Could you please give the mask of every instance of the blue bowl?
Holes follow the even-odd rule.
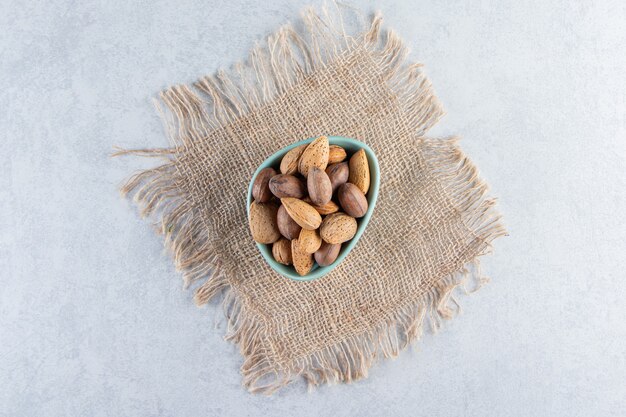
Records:
[[[366,196],[368,203],[368,209],[364,217],[357,219],[358,228],[354,238],[343,244],[337,259],[330,265],[322,267],[314,263],[313,269],[306,276],[300,276],[292,266],[286,266],[275,261],[272,254],[272,245],[256,243],[262,255],[271,267],[282,276],[297,281],[311,281],[322,277],[327,274],[346,258],[350,251],[354,248],[365,229],[372,215],[378,197],[380,178],[379,166],[378,161],[372,149],[365,144],[355,139],[336,136],[328,136],[329,144],[343,147],[349,155],[353,154],[363,148],[368,158],[370,173],[370,187]],[[316,138],[310,138],[291,145],[277,152],[264,161],[255,172],[249,186],[247,198],[248,217],[250,206],[253,200],[252,193],[252,186],[256,177],[262,169],[269,167],[278,167],[284,155],[290,150],[303,144],[309,143]]]

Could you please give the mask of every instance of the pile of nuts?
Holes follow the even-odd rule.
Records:
[[[279,173],[272,167],[265,168],[258,173],[252,187],[253,200],[249,212],[249,225],[254,241],[272,246],[272,253],[275,260],[283,265],[292,265],[300,276],[308,275],[316,262],[319,266],[328,266],[336,260],[343,243],[353,239],[357,230],[357,218],[363,217],[368,209],[367,193],[370,185],[370,174],[368,161],[364,149],[360,150],[349,157],[342,147],[329,144],[328,137],[322,136],[309,143],[299,146],[286,153],[280,162]]]

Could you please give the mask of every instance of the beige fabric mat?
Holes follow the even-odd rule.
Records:
[[[506,234],[472,162],[460,151],[454,138],[432,139],[424,135],[444,114],[420,65],[406,61],[407,48],[392,31],[382,31],[380,15],[366,21],[351,12],[306,10],[296,25],[285,26],[252,51],[248,60],[225,72],[203,78],[193,85],[179,85],[162,92],[159,102],[173,143],[171,148],[118,152],[163,158],[163,164],[133,176],[122,190],[133,195],[143,215],[155,218],[186,284],[195,286],[195,301],[200,305],[221,294],[229,323],[227,338],[238,344],[243,356],[243,384],[251,390],[270,393],[302,375],[310,384],[353,380],[367,376],[368,369],[379,356],[393,356],[421,334],[426,320],[436,327],[441,319],[454,315],[452,291],[471,279],[471,287],[482,282],[476,258],[488,251],[492,240]],[[366,142],[378,155],[381,173],[380,195],[371,222],[354,250],[330,275],[313,282],[294,282],[277,275],[263,260],[248,232],[246,213],[246,191],[253,172],[265,158],[294,141],[323,134],[353,137]],[[348,26],[362,25],[363,33],[345,34]]]

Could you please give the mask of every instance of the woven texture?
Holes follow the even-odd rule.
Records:
[[[348,24],[338,12],[318,14],[308,9],[297,26],[286,26],[252,51],[248,61],[236,66],[233,71],[203,78],[192,86],[176,86],[163,92],[159,100],[173,143],[172,148],[120,152],[165,158],[162,165],[133,176],[122,190],[133,194],[144,215],[155,217],[187,285],[195,286],[195,300],[199,305],[222,293],[229,324],[228,337],[240,346],[244,359],[242,371],[248,389],[270,393],[301,375],[311,384],[353,380],[367,375],[368,368],[380,356],[393,356],[421,334],[425,321],[435,325],[453,314],[451,292],[470,278],[480,284],[477,257],[488,251],[491,241],[505,233],[474,167],[457,147],[456,139],[431,139],[424,136],[444,113],[419,65],[405,62],[406,48],[393,32],[381,32],[379,16],[360,24],[364,32],[350,36],[345,33]],[[298,140],[325,134],[354,137],[368,144],[379,157],[381,176],[380,194],[373,217],[360,241],[346,259],[326,277],[312,282],[294,282],[277,275],[263,260],[247,230],[246,189],[256,168],[272,153]]]

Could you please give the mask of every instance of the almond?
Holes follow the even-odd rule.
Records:
[[[274,175],[270,180],[268,184],[271,191],[277,198],[291,197],[301,199],[306,193],[306,189],[304,183],[298,178],[292,175],[284,174]]]
[[[329,152],[328,165],[333,164],[341,162],[345,160],[347,156],[347,154],[345,150],[341,147],[337,145],[330,145],[329,148]]]
[[[277,217],[277,225],[280,232],[282,236],[289,240],[294,239],[298,237],[302,228],[293,220],[287,212],[284,206],[282,205],[278,208]]]
[[[347,161],[342,163],[334,164],[327,167],[325,171],[329,178],[330,178],[333,194],[339,186],[347,182],[349,177],[349,169]]]
[[[349,165],[349,177],[348,182],[355,184],[365,195],[368,192],[370,184],[370,174],[368,161],[364,149],[361,149],[350,158]]]
[[[320,206],[313,205],[309,197],[307,197],[302,200],[305,202],[312,205],[320,215],[325,215],[337,212],[341,208],[332,200],[330,200],[327,204]]]
[[[308,144],[303,144],[288,151],[283,157],[281,161],[280,168],[280,172],[283,174],[288,174],[290,175],[295,174],[298,170],[298,166],[299,160],[302,154],[306,148]]]
[[[327,266],[333,263],[337,258],[341,248],[341,244],[332,244],[325,242],[323,242],[319,249],[315,252],[314,257],[315,261],[321,266]]]
[[[300,157],[298,167],[299,172],[305,177],[307,177],[310,168],[315,166],[323,170],[328,166],[329,144],[327,136],[321,136],[310,143],[306,148]]]
[[[260,203],[264,203],[269,201],[272,197],[272,194],[269,188],[269,182],[272,177],[276,175],[276,172],[273,168],[269,167],[261,170],[257,175],[253,183],[252,189],[252,193],[254,200]]]
[[[299,243],[300,247],[304,252],[312,254],[318,250],[322,244],[322,240],[317,230],[312,230],[302,229],[298,238]]]
[[[291,245],[290,241],[284,238],[282,238],[275,242],[272,247],[272,253],[275,260],[280,263],[284,265],[292,265],[292,260]]]
[[[270,244],[276,241],[280,238],[280,233],[277,224],[277,213],[278,207],[272,203],[261,203],[253,202],[250,207],[249,218],[249,226],[254,240],[259,243],[266,244]]]
[[[339,207],[335,202],[331,200],[327,204],[320,206],[315,205],[313,206],[318,213],[322,215],[325,215],[334,213],[338,211],[339,211]]]
[[[312,268],[314,263],[313,259],[313,255],[305,252],[301,248],[298,239],[293,239],[291,242],[292,262],[297,273],[302,276],[306,275],[310,272]]]
[[[309,174],[307,178],[307,186],[309,197],[313,204],[321,206],[328,203],[331,200],[333,192],[331,182],[325,171],[315,166],[309,170]]]
[[[345,183],[338,188],[338,196],[339,202],[344,211],[349,215],[356,218],[364,217],[368,209],[368,203],[366,197],[358,187],[351,183]]]
[[[295,198],[282,198],[281,201],[290,217],[299,225],[304,229],[313,230],[318,228],[322,221],[320,214],[315,209],[313,206]]]
[[[340,213],[334,213],[327,216],[322,223],[320,229],[320,235],[325,242],[333,244],[339,244],[347,241],[351,239],[355,236],[357,229],[357,224],[356,219],[344,213],[338,212]]]

